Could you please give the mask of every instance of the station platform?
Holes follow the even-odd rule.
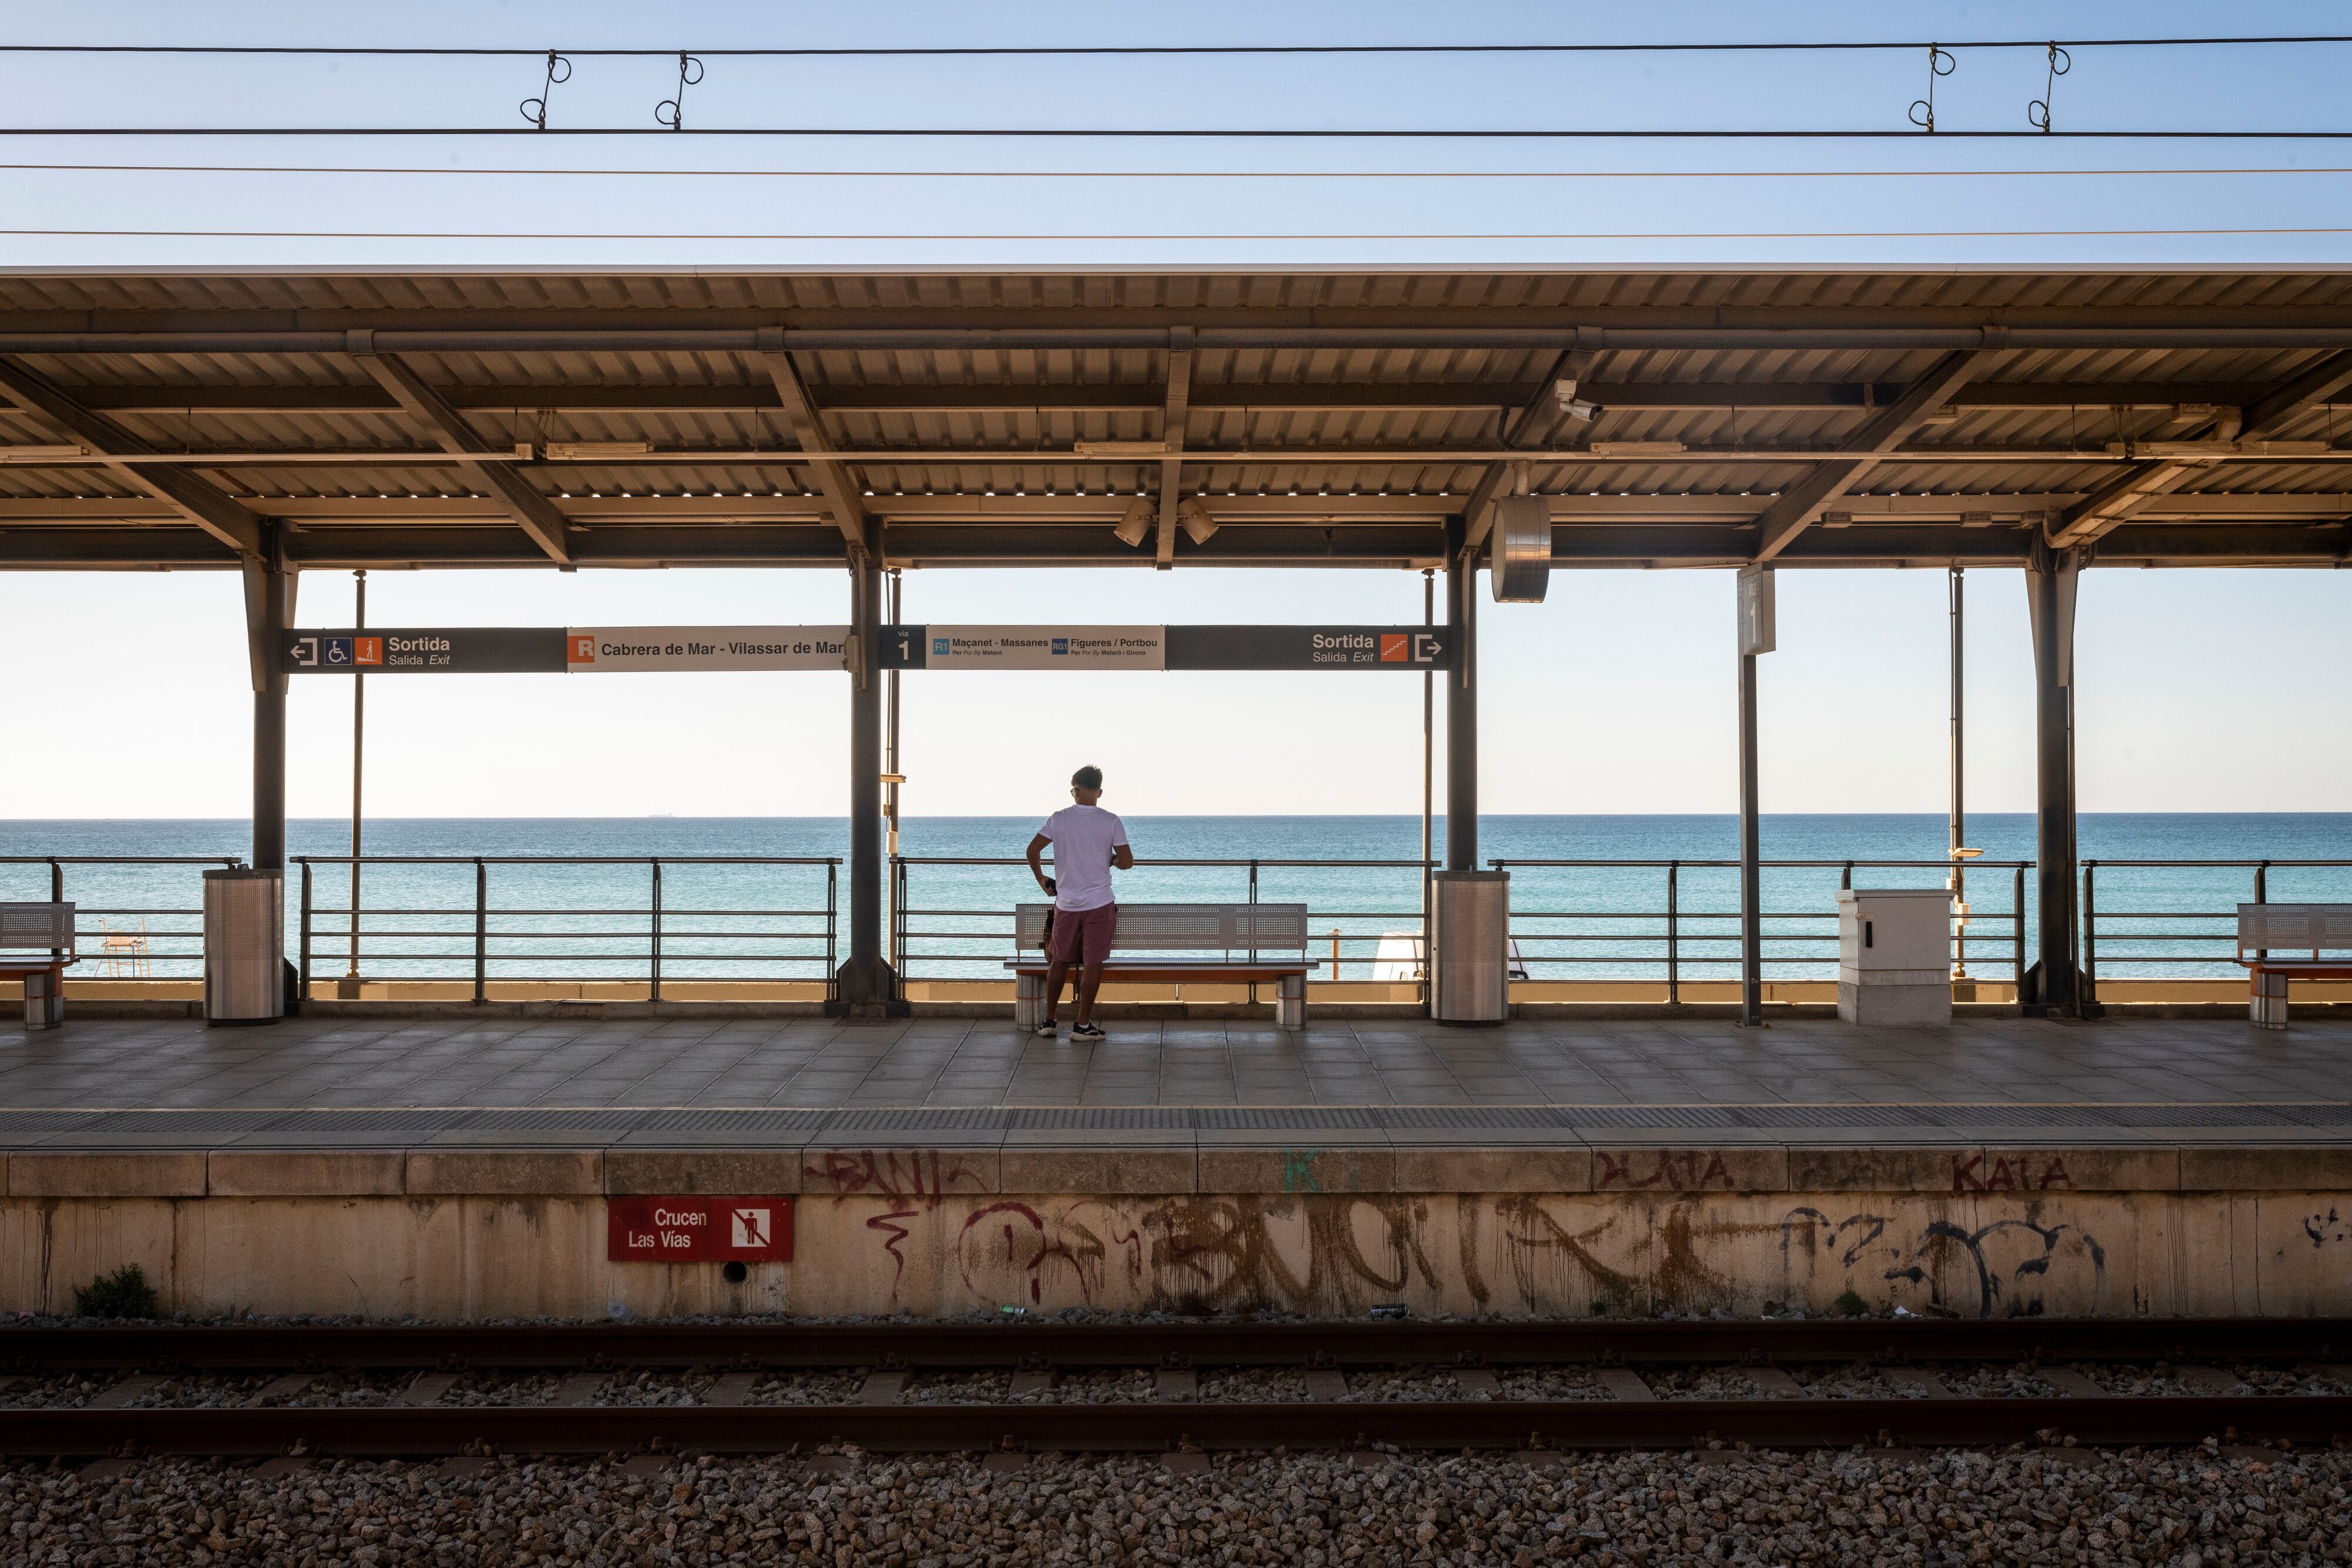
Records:
[[[1797,1018],[1756,1031],[1709,1019],[1526,1019],[1479,1030],[1392,1019],[1314,1019],[1300,1035],[1243,1020],[1126,1020],[1092,1048],[1015,1034],[1004,1019],[415,1018],[311,1015],[265,1028],[208,1030],[189,1020],[86,1019],[41,1034],[0,1028],[0,1310],[58,1312],[92,1277],[137,1262],[173,1312],[445,1317],[1226,1310],[1622,1315],[1670,1312],[2352,1314],[2352,1024],[2327,1019],[2266,1032],[2232,1019],[1962,1020],[1947,1028],[1873,1030]],[[791,1254],[745,1264],[615,1258],[616,1199],[692,1195],[775,1200]]]

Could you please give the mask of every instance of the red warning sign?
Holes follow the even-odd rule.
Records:
[[[614,1197],[608,1199],[608,1261],[791,1261],[793,1254],[793,1200],[788,1197]]]

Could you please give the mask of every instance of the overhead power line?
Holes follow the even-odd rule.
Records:
[[[1876,129],[1370,129],[1245,128],[769,127],[510,127],[48,126],[0,128],[0,137],[530,137],[745,136],[794,138],[1128,139],[1181,140],[1740,141],[1985,140],[2309,141],[2352,140],[2352,130],[2133,130],[2047,131]]]
[[[702,57],[919,57],[1162,56],[1289,56],[1837,52],[1916,51],[1927,48],[2021,49],[2122,47],[2203,47],[2238,46],[2304,46],[2352,43],[2352,35],[2260,35],[2241,36],[1832,41],[1582,42],[1201,45],[801,47],[716,48],[563,48],[553,52],[570,57],[674,57],[681,52]],[[0,54],[268,56],[543,58],[550,51],[544,47],[488,47],[0,44]]]
[[[2352,234],[2352,226],[2262,226],[2047,229],[1957,229],[1938,230],[1391,233],[1104,233],[1082,234],[692,232],[562,232],[161,229],[0,228],[4,236],[226,238],[387,240],[401,239],[594,241],[871,241],[1054,243],[1134,241],[1537,241],[1850,240],[2103,237],[2168,237],[2247,235],[2336,235]]]
[[[2352,166],[2165,167],[1826,170],[1514,170],[1492,169],[1393,170],[1239,170],[915,168],[694,169],[415,165],[116,163],[61,162],[0,162],[0,172],[23,172],[570,177],[955,179],[1124,179],[1314,180],[1474,179],[1523,180],[2042,178],[2318,175],[2352,175]]]

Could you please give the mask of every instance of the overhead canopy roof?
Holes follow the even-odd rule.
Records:
[[[835,564],[861,546],[894,564],[1424,566],[1446,558],[1448,519],[1474,544],[1515,486],[1549,497],[1557,560],[1588,566],[2000,564],[2021,561],[2034,539],[2090,548],[2100,563],[2341,565],[2352,546],[2352,272],[1593,271],[68,274],[0,274],[0,567],[223,568],[257,555],[304,568]]]

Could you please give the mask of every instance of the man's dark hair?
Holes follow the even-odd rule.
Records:
[[[1091,765],[1080,767],[1072,776],[1071,782],[1074,787],[1093,790],[1099,790],[1102,785],[1102,774],[1099,768]]]

